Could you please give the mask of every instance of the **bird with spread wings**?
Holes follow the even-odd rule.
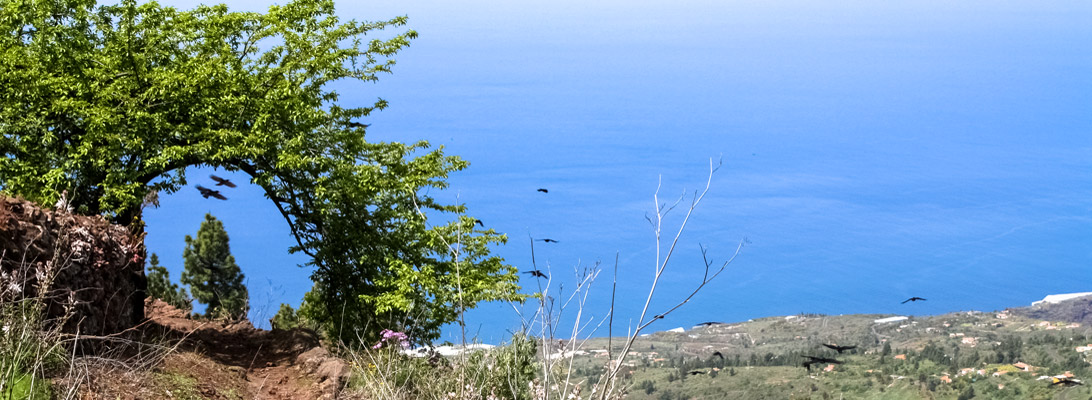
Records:
[[[219,177],[215,175],[210,175],[211,179],[217,182],[215,186],[226,186],[231,188],[235,188],[238,186],[235,184],[227,179]]]
[[[847,350],[851,350],[857,348],[857,346],[841,346],[829,344],[824,343],[823,346],[837,351],[840,355],[843,351]]]
[[[530,274],[535,277],[540,278],[549,278],[546,274],[539,270],[533,270],[529,271],[525,271],[521,273]]]
[[[219,192],[221,191],[209,189],[199,185],[196,186],[196,187],[204,198],[208,199],[209,197],[213,197],[222,200],[226,200],[228,199]]]

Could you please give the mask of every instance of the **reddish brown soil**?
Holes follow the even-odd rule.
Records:
[[[248,322],[231,323],[188,319],[184,313],[158,300],[146,303],[147,321],[139,328],[137,340],[144,343],[158,343],[172,350],[152,364],[148,370],[116,368],[104,363],[88,370],[78,384],[82,399],[113,399],[117,398],[150,399],[200,398],[209,399],[332,399],[337,397],[348,371],[347,365],[324,350],[314,332],[300,329],[271,331],[256,329]],[[127,363],[134,366],[138,357],[129,356]]]

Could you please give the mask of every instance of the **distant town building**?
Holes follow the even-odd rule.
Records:
[[[907,320],[910,317],[904,316],[894,316],[896,317],[891,317],[879,319],[874,320],[874,323],[880,324],[894,322]]]
[[[427,357],[431,352],[435,352],[443,356],[454,356],[481,350],[488,350],[493,348],[496,346],[485,344],[469,344],[465,346],[440,346],[433,348],[422,347],[415,349],[410,349],[402,350],[402,353],[414,357]]]

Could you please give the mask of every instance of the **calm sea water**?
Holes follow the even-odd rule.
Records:
[[[724,160],[707,196],[694,213],[661,280],[649,315],[656,314],[688,295],[702,277],[701,245],[715,263],[728,258],[742,239],[751,241],[732,265],[688,304],[650,328],[664,330],[705,321],[736,321],[772,315],[866,313],[927,314],[1025,305],[1048,294],[1092,290],[1092,5],[1083,2],[1023,3],[959,2],[874,3],[608,2],[591,5],[575,1],[475,1],[456,5],[398,1],[340,5],[339,15],[370,20],[406,14],[421,37],[399,56],[395,73],[376,84],[339,86],[345,103],[390,100],[392,107],[368,119],[373,140],[428,141],[470,161],[472,167],[451,177],[452,188],[436,197],[465,204],[491,228],[509,234],[509,244],[495,250],[523,271],[531,268],[529,237],[557,239],[559,244],[535,243],[536,262],[564,286],[559,302],[575,287],[574,269],[602,261],[604,269],[585,304],[583,319],[606,317],[615,257],[619,258],[615,332],[635,324],[654,274],[655,240],[645,215],[654,215],[653,195],[660,183],[660,200],[669,202],[704,186],[711,158]],[[276,212],[253,187],[241,187],[230,202],[211,202],[185,191],[165,199],[164,207],[150,213],[148,245],[178,277],[183,234],[193,234],[206,210],[224,219],[254,299],[253,320],[268,319],[281,301],[296,305],[310,285],[299,258],[280,253],[292,243]],[[494,303],[466,315],[470,333],[487,342],[498,342],[520,326],[512,305]],[[686,209],[677,208],[667,216],[664,235],[673,236]],[[576,309],[572,304],[561,319],[570,330]],[[447,328],[444,339],[458,341],[459,330]],[[899,304],[911,295],[928,298],[926,302]]]

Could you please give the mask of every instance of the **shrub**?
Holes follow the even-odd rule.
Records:
[[[398,345],[386,345],[401,342],[393,333],[389,339],[369,346],[359,346],[346,352],[351,362],[353,374],[347,390],[385,399],[471,399],[490,398],[520,400],[533,398],[532,388],[536,371],[536,358],[537,344],[533,339],[521,334],[514,335],[510,343],[487,350],[480,350],[447,359],[434,352],[427,357],[415,357],[405,354]]]

